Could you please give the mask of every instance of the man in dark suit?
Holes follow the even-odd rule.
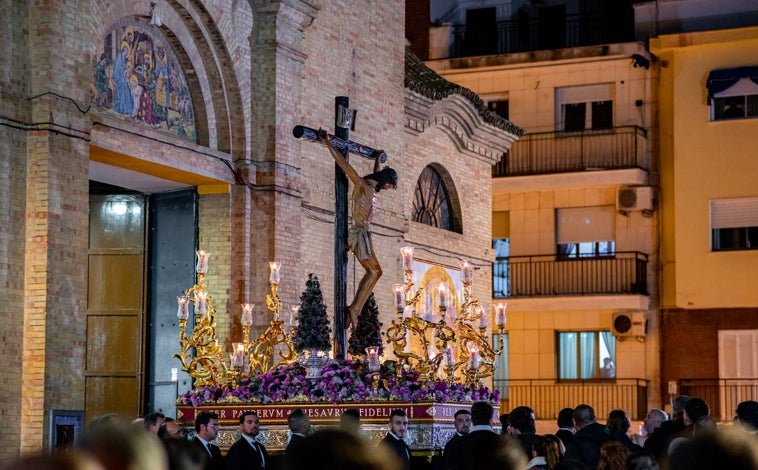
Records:
[[[268,460],[268,455],[264,446],[255,440],[258,435],[260,430],[260,422],[257,413],[253,411],[245,411],[240,417],[240,428],[241,436],[230,448],[226,456],[226,470],[265,470]]]
[[[494,409],[489,402],[480,401],[473,404],[471,408],[471,425],[469,433],[457,439],[451,446],[448,456],[445,460],[445,470],[458,470],[494,468],[497,453],[507,442],[505,438],[495,433],[491,425]],[[521,456],[524,463],[527,461]],[[514,448],[519,447],[514,443]]]
[[[560,439],[564,446],[565,449],[573,439],[575,431],[573,420],[573,408],[564,408],[559,411],[557,421],[558,429],[555,434]]]
[[[209,442],[216,438],[219,428],[217,413],[203,411],[196,416],[195,423],[196,436],[194,437],[193,442],[204,450],[206,458],[204,468],[204,470],[224,470],[224,460],[219,447]]]
[[[288,454],[292,454],[303,442],[310,433],[311,429],[311,425],[309,419],[302,409],[298,408],[290,413],[287,418],[288,423],[288,427],[290,431],[290,438],[285,450],[285,458]]]
[[[451,438],[447,442],[443,451],[443,469],[448,468],[445,463],[454,443],[461,437],[469,433],[472,421],[470,411],[466,409],[461,409],[456,411],[454,418],[454,423],[455,431]]]
[[[405,411],[401,409],[395,409],[391,411],[389,424],[390,430],[380,443],[380,445],[384,446],[397,456],[398,460],[401,464],[401,468],[408,470],[410,467],[410,448],[404,440],[407,432],[408,424],[408,419]]]

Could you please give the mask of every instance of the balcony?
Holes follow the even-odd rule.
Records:
[[[599,420],[604,420],[613,409],[625,409],[632,420],[642,420],[647,415],[647,395],[648,381],[643,379],[617,379],[609,381],[581,381],[559,382],[553,379],[513,379],[509,380],[494,380],[494,387],[500,391],[502,400],[507,402],[506,410],[525,404],[535,410],[535,418],[539,420],[554,420],[561,409],[567,407],[574,407],[580,404],[587,404],[593,407]]]
[[[474,25],[473,32],[467,35],[467,26],[463,24],[452,25],[452,42],[449,58],[453,58],[536,51],[608,44],[634,41],[633,13],[621,14],[621,20],[615,15],[604,12],[585,12],[580,14],[568,15],[560,15],[554,18],[522,17],[517,19],[497,21],[490,29],[491,23]]]
[[[742,401],[755,400],[758,395],[758,378],[720,379],[682,379],[678,381],[678,394],[701,398],[710,406],[710,415],[723,421],[731,421],[736,414],[737,405]]]
[[[639,168],[645,170],[650,170],[647,143],[647,130],[636,126],[621,126],[609,129],[574,132],[548,132],[527,134],[514,143],[511,149],[492,169],[492,177],[523,176],[599,170],[630,169]]]
[[[493,266],[493,298],[513,297],[523,297],[606,294],[627,294],[648,295],[647,286],[647,255],[639,252],[617,252],[611,256],[605,256],[571,259],[556,259],[556,255],[534,255],[497,258]]]

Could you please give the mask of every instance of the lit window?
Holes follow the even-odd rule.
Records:
[[[711,200],[711,239],[712,251],[745,250],[758,249],[758,197],[751,198],[736,198]]]
[[[556,210],[557,244],[556,254],[558,259],[568,259],[609,256],[614,256],[615,252],[614,229],[615,211],[613,206],[593,206],[595,207],[563,208]]]
[[[559,379],[568,380],[591,379],[612,379],[616,377],[615,339],[609,331],[576,331],[572,332],[558,332],[558,361]]]

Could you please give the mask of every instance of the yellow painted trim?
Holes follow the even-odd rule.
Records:
[[[179,169],[166,165],[145,160],[103,148],[92,145],[90,147],[90,160],[109,165],[138,172],[171,181],[177,182],[194,186],[207,186],[214,189],[205,194],[224,192],[229,192],[229,183],[218,179],[194,173]]]
[[[216,184],[214,185],[201,185],[197,187],[198,194],[202,195],[217,194],[228,194],[230,191],[230,184]]]

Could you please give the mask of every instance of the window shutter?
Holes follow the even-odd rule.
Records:
[[[718,229],[748,227],[758,227],[758,198],[754,197],[752,198],[739,198],[711,200],[711,225],[712,229]]]
[[[557,210],[557,244],[610,241],[614,241],[614,232],[615,210],[613,206],[594,206],[596,207],[562,208]]]

